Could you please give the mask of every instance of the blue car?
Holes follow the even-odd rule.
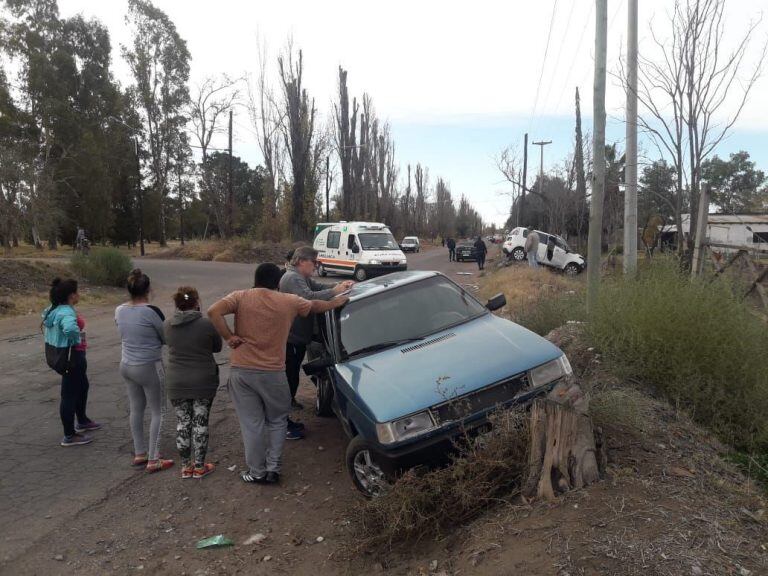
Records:
[[[322,416],[337,416],[350,439],[345,460],[354,485],[367,497],[381,495],[402,471],[421,465],[433,465],[447,460],[458,436],[488,427],[488,413],[499,408],[523,404],[551,389],[557,381],[571,373],[570,364],[561,350],[535,333],[491,313],[507,303],[501,294],[482,305],[474,296],[438,272],[399,272],[354,285],[348,305],[321,318],[322,352],[304,367],[317,386],[317,413]]]

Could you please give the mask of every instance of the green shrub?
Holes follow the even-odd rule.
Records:
[[[581,292],[574,291],[562,294],[542,294],[534,301],[530,301],[519,307],[512,315],[512,319],[517,323],[540,335],[545,336],[552,330],[564,325],[569,321],[579,321],[584,320],[585,314],[584,298]]]
[[[114,248],[94,248],[88,256],[77,254],[72,258],[72,267],[78,275],[93,284],[121,287],[125,286],[128,275],[133,267],[130,257]]]
[[[642,271],[635,281],[627,281],[619,278],[602,284],[599,304],[588,322],[588,336],[619,376],[634,378],[653,386],[674,404],[688,411],[695,420],[713,430],[724,440],[741,449],[768,448],[768,330],[733,293],[730,287],[722,282],[691,281],[689,276],[680,274],[674,262],[656,260],[653,265]]]

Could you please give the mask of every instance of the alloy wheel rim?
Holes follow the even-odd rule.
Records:
[[[380,467],[372,460],[370,450],[361,450],[355,454],[353,465],[355,476],[360,484],[367,493],[373,496],[377,496],[382,494],[386,490],[387,484],[385,476]]]

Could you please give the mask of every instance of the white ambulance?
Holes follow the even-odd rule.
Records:
[[[407,260],[390,230],[385,224],[366,222],[342,222],[335,223],[323,223],[316,227],[317,233],[313,246],[319,253],[319,275],[324,276],[329,274],[350,275],[360,282],[374,276],[407,270]]]

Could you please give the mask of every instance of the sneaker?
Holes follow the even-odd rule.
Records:
[[[291,402],[291,405],[292,409],[297,410],[303,410],[304,406],[293,398]]]
[[[246,483],[262,484],[266,484],[266,474],[262,476],[256,476],[247,471],[241,473],[241,480]]]
[[[92,438],[86,435],[77,433],[76,434],[64,437],[61,441],[60,445],[64,447],[83,445],[88,444],[92,442]]]
[[[303,431],[298,429],[292,429],[288,428],[286,432],[286,440],[299,440],[304,439],[305,436]]]
[[[294,421],[289,418],[288,418],[287,422],[287,426],[288,430],[302,431],[305,429],[305,425],[301,422]]]
[[[80,433],[81,432],[95,431],[102,428],[102,424],[92,421],[90,421],[84,424],[77,424],[75,428],[76,432]]]
[[[268,484],[275,484],[279,483],[280,478],[280,474],[277,472],[271,471],[266,472],[265,481]]]
[[[202,467],[194,466],[194,478],[200,479],[214,472],[215,468],[215,465],[211,463],[205,463]]]
[[[170,468],[174,465],[174,460],[158,459],[156,460],[151,460],[147,462],[146,469],[147,473],[153,473],[165,470]]]
[[[181,472],[181,478],[184,479],[188,479],[193,477],[194,475],[195,468],[193,466],[189,465],[190,466],[183,466]]]

